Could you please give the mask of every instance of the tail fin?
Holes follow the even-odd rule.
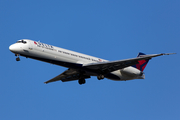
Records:
[[[145,60],[142,60],[138,61],[139,63],[135,65],[132,66],[140,70],[141,71],[143,71],[148,63],[149,61],[149,59]],[[146,55],[146,54],[139,52],[138,56],[136,57],[141,57],[141,55]]]

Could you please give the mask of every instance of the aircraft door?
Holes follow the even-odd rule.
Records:
[[[27,42],[29,43],[29,50],[33,50],[33,45],[32,41]]]

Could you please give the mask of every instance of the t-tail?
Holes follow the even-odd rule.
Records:
[[[139,63],[135,65],[132,66],[134,67],[140,70],[140,71],[144,71],[144,70],[148,63],[150,59],[145,59],[147,60],[140,60],[138,61]],[[140,57],[146,55],[146,54],[139,52],[138,56],[136,57]]]

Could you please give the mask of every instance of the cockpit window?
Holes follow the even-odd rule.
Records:
[[[23,40],[19,40],[19,41],[16,42],[18,43],[22,43],[26,44],[27,42]]]

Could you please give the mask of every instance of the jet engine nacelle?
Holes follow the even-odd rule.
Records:
[[[128,67],[121,70],[122,75],[123,74],[127,74],[126,75],[134,77],[141,76],[143,75],[143,72],[133,67]]]

